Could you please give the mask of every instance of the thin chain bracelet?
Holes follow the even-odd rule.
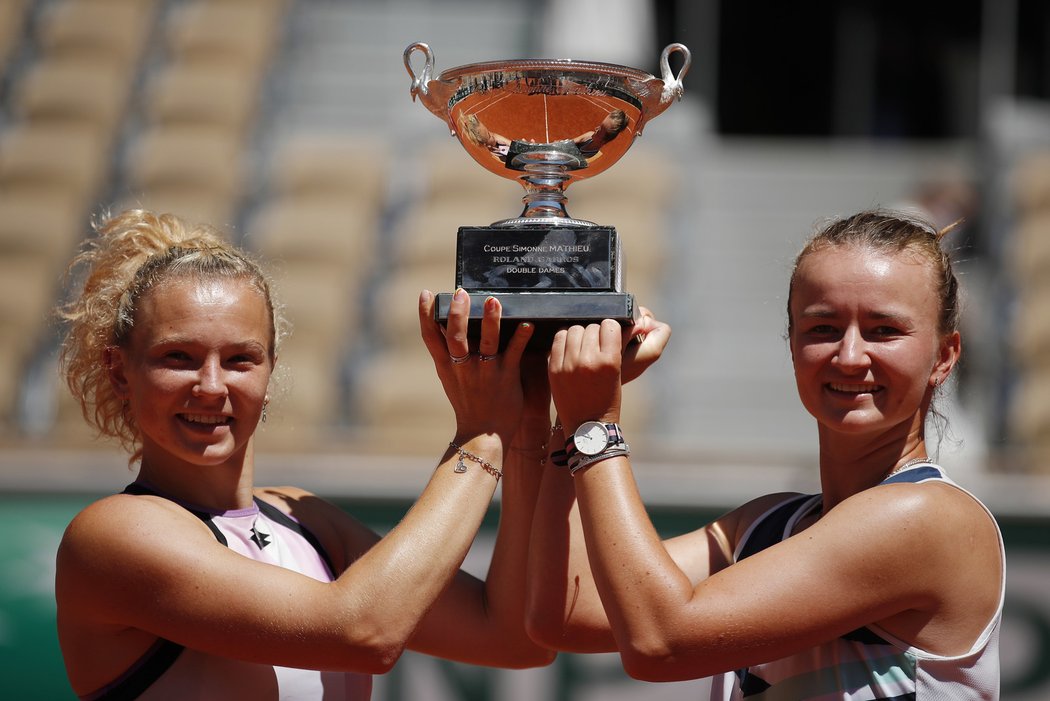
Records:
[[[479,464],[483,470],[494,476],[498,482],[502,477],[504,473],[487,461],[476,455],[470,452],[465,450],[455,443],[450,441],[449,446],[458,452],[459,459],[453,471],[457,473],[463,473],[467,471],[467,466],[463,458],[469,459]]]
[[[546,465],[549,457],[555,465],[560,465],[558,451],[551,453],[549,449],[550,447],[550,439],[542,446],[542,448],[546,455],[540,462],[541,466]],[[560,422],[556,422],[551,426],[550,433],[550,438],[552,438],[564,429]]]

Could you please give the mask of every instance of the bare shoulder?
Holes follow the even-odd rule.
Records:
[[[200,522],[183,508],[164,498],[147,495],[116,494],[106,497],[90,504],[75,516],[67,528],[62,541],[63,547],[87,547],[97,543],[112,545],[112,540],[124,540],[132,535],[151,531],[154,523],[164,528],[200,530]]]
[[[921,483],[884,484],[863,491],[841,502],[822,518],[813,530],[817,537],[823,532],[840,534],[830,548],[858,548],[867,554],[882,576],[906,581],[912,594],[925,601],[923,608],[942,610],[956,602],[975,608],[980,601],[986,610],[995,609],[1000,595],[1002,553],[998,529],[991,515],[976,499],[957,487],[940,480]]]
[[[878,526],[882,529],[890,528],[899,533],[919,528],[928,535],[944,535],[954,541],[979,535],[990,537],[997,543],[998,532],[994,521],[985,507],[966,491],[944,481],[931,481],[919,483],[884,484],[861,492],[845,500],[827,515]],[[932,538],[926,538],[927,542],[937,542]]]
[[[216,541],[201,521],[177,505],[161,497],[119,494],[104,498],[89,505],[74,517],[65,531],[57,553],[56,594],[60,607],[68,611],[84,605],[100,615],[105,611],[104,601],[117,602],[125,584],[140,578],[144,581],[154,576],[173,560],[171,555],[185,548],[185,552],[196,553],[202,548],[216,545]]]
[[[996,614],[1003,594],[1003,555],[998,528],[989,512],[970,494],[946,482],[935,481],[881,485],[849,498],[827,513],[828,526],[849,529],[855,543],[862,539],[872,561],[882,563],[878,570],[867,573],[870,579],[880,579],[887,588],[895,581],[911,603],[908,609],[880,621],[881,626],[900,638],[939,654],[958,654],[967,651]]]

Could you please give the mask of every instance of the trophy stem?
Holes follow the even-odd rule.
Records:
[[[526,173],[519,178],[527,192],[522,199],[525,206],[518,218],[496,222],[493,226],[508,227],[539,226],[561,226],[596,227],[596,223],[572,218],[568,213],[566,206],[567,198],[564,191],[570,179],[569,171],[575,168],[571,159],[567,159],[556,152],[538,151],[518,156],[513,165]]]
[[[560,164],[540,163],[533,163],[525,166],[526,175],[522,176],[521,180],[526,190],[526,195],[521,199],[525,205],[521,217],[544,217],[569,218],[566,206],[567,198],[564,192],[566,184],[569,179],[566,166]]]

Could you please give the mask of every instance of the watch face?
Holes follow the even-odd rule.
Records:
[[[602,423],[596,422],[588,422],[580,426],[574,436],[575,444],[580,453],[587,455],[595,455],[601,452],[607,447],[609,440],[609,434],[607,429]]]

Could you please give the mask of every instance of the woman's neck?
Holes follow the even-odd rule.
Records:
[[[211,510],[224,511],[248,508],[253,502],[253,452],[252,443],[250,441],[243,454],[220,464],[211,465],[172,460],[170,454],[151,459],[148,449],[144,451],[138,476],[138,480],[146,483],[167,496]]]
[[[820,472],[825,512],[841,501],[866,489],[876,486],[901,465],[912,459],[928,456],[922,431],[918,429],[911,430],[905,433],[897,432],[875,436],[855,436],[836,434],[821,427],[820,434]]]

